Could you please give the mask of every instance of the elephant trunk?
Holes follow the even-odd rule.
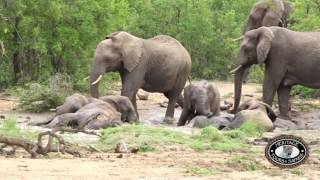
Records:
[[[235,113],[236,113],[238,109],[240,103],[242,90],[242,84],[243,80],[244,72],[246,72],[247,68],[242,67],[242,68],[238,70],[235,74],[234,85],[234,101],[233,110],[230,112]]]

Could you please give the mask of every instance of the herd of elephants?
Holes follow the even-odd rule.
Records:
[[[248,17],[242,36],[236,40],[242,42],[235,63],[235,69],[230,72],[235,75],[234,86],[234,106],[227,111],[231,114],[220,114],[220,96],[217,87],[212,83],[206,82],[185,86],[191,71],[191,57],[182,44],[172,37],[165,35],[161,35],[148,39],[143,39],[122,31],[109,34],[105,39],[98,44],[95,53],[95,60],[90,75],[90,92],[92,97],[86,97],[80,94],[75,94],[67,98],[64,104],[58,107],[55,115],[46,121],[37,124],[52,128],[59,126],[72,125],[81,128],[98,129],[118,125],[124,122],[136,122],[139,118],[136,101],[136,94],[140,88],[148,92],[155,92],[162,93],[169,99],[164,121],[172,123],[177,102],[183,109],[177,125],[183,126],[192,121],[194,126],[200,127],[211,123],[220,129],[240,127],[246,119],[253,119],[268,129],[273,129],[273,123],[277,117],[271,108],[276,92],[278,96],[280,113],[277,118],[291,120],[289,99],[291,87],[297,84],[312,88],[320,88],[320,36],[320,32],[297,32],[288,29],[289,17],[293,8],[291,3],[286,0],[258,1],[253,7]],[[265,64],[262,102],[253,100],[245,101],[240,105],[242,84],[248,74],[248,69],[254,64]],[[99,97],[99,83],[104,73],[113,71],[119,72],[122,84],[121,96],[107,96]]]

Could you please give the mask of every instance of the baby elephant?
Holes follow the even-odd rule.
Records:
[[[196,85],[191,84],[184,89],[184,106],[178,124],[178,126],[183,126],[192,119],[196,116],[201,115],[209,117],[213,116],[217,116],[220,115],[220,94],[218,90],[214,85],[207,82],[203,82],[202,84]]]
[[[257,126],[262,127],[267,131],[271,131],[274,127],[273,122],[276,120],[276,116],[274,112],[271,107],[267,104],[254,100],[249,100],[241,104],[240,108],[240,112],[238,112],[235,116],[234,120],[229,124],[228,129],[232,129],[239,128],[247,121],[251,122],[257,125]]]

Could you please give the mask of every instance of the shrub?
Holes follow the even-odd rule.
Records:
[[[21,87],[18,87],[15,91],[15,95],[19,96],[19,104],[20,108],[24,111],[33,112],[42,112],[47,110],[51,108],[54,108],[63,103],[64,99],[69,95],[72,94],[72,85],[68,76],[57,74],[50,79],[47,86],[43,84],[37,83],[28,83]]]
[[[309,98],[320,97],[320,90],[318,89],[313,89],[298,85],[299,86],[294,86],[292,92],[291,90],[291,95],[300,96],[305,98]]]

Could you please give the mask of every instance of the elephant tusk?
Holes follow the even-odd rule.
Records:
[[[240,41],[244,39],[244,36],[242,36],[236,39],[233,39],[234,42],[236,42]]]
[[[101,80],[102,76],[101,74],[97,79],[98,80],[96,80],[90,85],[95,85],[96,84]]]
[[[88,76],[83,79],[84,80],[89,80],[90,76]]]
[[[243,65],[240,65],[238,66],[234,69],[231,71],[229,72],[232,74],[234,74],[235,73],[243,67]]]

